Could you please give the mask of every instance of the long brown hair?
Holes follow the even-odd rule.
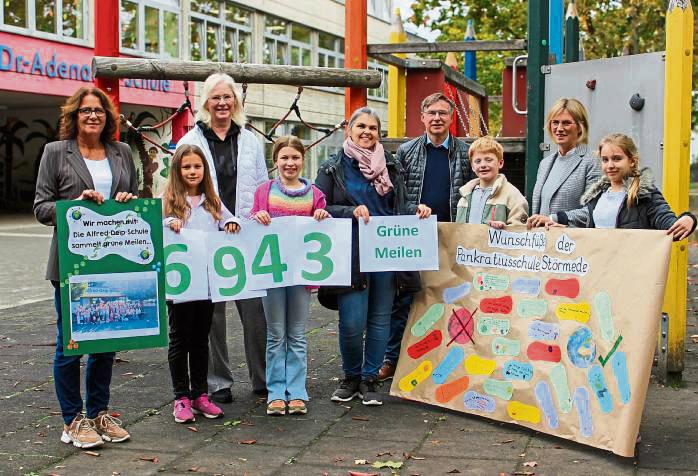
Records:
[[[189,218],[192,209],[186,199],[187,195],[187,190],[182,177],[181,166],[182,160],[186,155],[198,155],[203,163],[204,173],[202,181],[198,187],[198,192],[205,194],[204,208],[217,220],[221,220],[221,213],[222,203],[214,188],[209,166],[203,151],[196,145],[181,145],[176,150],[172,160],[168,181],[163,194],[165,216],[172,217],[185,221]]]
[[[59,135],[61,140],[75,139],[78,134],[77,120],[79,108],[83,98],[89,95],[93,95],[99,99],[102,107],[106,111],[105,120],[105,126],[100,136],[100,140],[103,144],[113,142],[117,127],[118,119],[114,105],[106,94],[101,89],[91,86],[83,86],[76,91],[71,97],[69,97],[61,108],[60,127]]]
[[[632,177],[632,181],[627,191],[627,207],[631,208],[634,202],[636,202],[637,196],[640,186],[640,179],[639,152],[632,138],[624,134],[618,133],[606,135],[599,143],[598,152],[600,158],[603,146],[607,145],[611,145],[619,147],[632,163],[630,172],[626,177]]]

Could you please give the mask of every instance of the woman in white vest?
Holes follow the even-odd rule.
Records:
[[[214,184],[223,203],[237,217],[248,217],[253,204],[254,193],[257,186],[269,180],[262,146],[256,136],[244,127],[246,120],[240,95],[236,90],[233,78],[226,74],[216,73],[207,78],[201,91],[196,126],[180,139],[177,145],[188,144],[197,146],[203,150],[210,167]],[[255,298],[235,301],[243,328],[246,359],[253,391],[258,394],[266,394],[265,368],[266,326],[261,299]],[[226,335],[225,302],[216,304],[210,333],[208,385],[211,399],[219,403],[232,403],[231,389],[233,378],[229,362]]]

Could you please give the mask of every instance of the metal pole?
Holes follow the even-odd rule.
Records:
[[[545,114],[544,108],[545,92],[545,84],[543,67],[548,65],[548,0],[530,0],[528,14],[528,40],[527,81],[527,134],[525,172],[526,184],[526,195],[530,204],[540,161],[542,157],[541,148],[543,141],[543,125]]]
[[[367,0],[345,0],[345,68],[367,69]],[[365,88],[350,87],[345,89],[345,117],[348,119],[353,111],[367,105],[367,92]]]
[[[579,61],[579,55],[580,51],[579,42],[580,38],[578,14],[574,0],[570,0],[567,10],[565,24],[565,62],[567,63]]]
[[[101,0],[93,3],[95,3],[94,23],[95,39],[94,52],[95,56],[104,56],[119,57],[120,53],[119,48],[120,41],[119,28],[119,0]],[[116,108],[117,116],[120,112],[119,83],[119,78],[101,78],[97,77],[95,80],[95,86],[103,90],[110,98]],[[117,123],[116,139],[118,140],[119,136],[119,124]]]
[[[563,57],[563,22],[564,4],[563,0],[549,0],[549,9],[550,13],[549,18],[549,42],[550,54],[555,56],[555,63],[558,64],[562,63]]]
[[[669,0],[666,18],[666,47],[664,117],[663,193],[668,203],[675,212],[688,210],[690,140],[691,136],[691,106],[694,16],[690,0]],[[687,274],[688,257],[687,241],[673,243],[664,301],[663,310],[669,317],[667,372],[680,374],[684,368],[686,324]]]

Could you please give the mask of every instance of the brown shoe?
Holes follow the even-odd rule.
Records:
[[[116,443],[125,441],[129,439],[130,435],[126,430],[121,427],[122,422],[118,419],[110,415],[105,411],[101,411],[94,420],[96,431],[100,434],[102,439],[106,441]]]
[[[396,368],[394,364],[386,360],[383,364],[378,373],[377,379],[381,382],[385,381],[392,378],[394,376]]]
[[[102,445],[104,443],[101,437],[95,430],[95,424],[93,420],[87,418],[82,414],[78,414],[69,426],[64,424],[63,432],[61,438],[61,442],[68,444],[72,443],[76,447],[86,449]]]

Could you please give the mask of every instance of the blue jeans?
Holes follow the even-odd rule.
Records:
[[[54,302],[57,314],[57,331],[56,348],[53,368],[55,389],[65,424],[69,425],[73,420],[83,410],[83,402],[80,390],[80,367],[81,355],[67,356],[63,355],[62,320],[60,289],[58,282],[52,281],[55,290]],[[88,418],[95,418],[102,410],[107,410],[110,396],[110,386],[115,353],[107,353],[89,354],[85,370],[85,390],[86,394],[85,405]]]
[[[262,298],[267,329],[266,358],[266,384],[268,392],[268,402],[275,400],[281,400],[288,401],[298,399],[305,401],[309,400],[306,388],[307,366],[307,342],[305,333],[306,323],[309,317],[310,293],[303,285],[269,289],[266,296]]]
[[[384,359],[385,362],[389,362],[393,364],[397,364],[400,352],[403,334],[405,329],[414,295],[412,294],[403,294],[405,295],[395,297],[392,312],[390,324],[390,334]]]
[[[394,272],[367,273],[368,283],[367,288],[363,290],[352,291],[338,296],[339,318],[339,341],[343,364],[343,370],[346,377],[375,378],[381,366],[389,337],[392,306],[395,293],[395,277]]]

